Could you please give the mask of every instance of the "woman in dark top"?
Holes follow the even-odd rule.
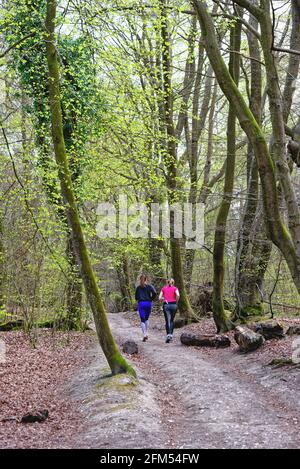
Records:
[[[139,284],[136,289],[135,298],[138,302],[138,311],[140,316],[142,332],[143,332],[143,340],[144,342],[148,340],[148,333],[149,317],[151,313],[152,307],[152,302],[156,296],[156,290],[152,285],[147,283],[147,276],[144,274],[142,274],[139,279]]]

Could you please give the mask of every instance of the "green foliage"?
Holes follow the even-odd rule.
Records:
[[[199,113],[205,95],[204,80],[211,72],[206,54],[203,55],[198,112],[193,105],[193,92],[185,102],[185,92],[188,87],[184,80],[185,65],[189,64],[191,73],[196,69],[201,52],[200,28],[198,22],[191,30],[192,16],[181,11],[190,9],[190,3],[177,0],[168,3],[171,11],[168,16],[171,38],[162,45],[160,34],[162,24],[160,0],[145,4],[130,0],[118,1],[108,0],[103,7],[99,2],[83,0],[75,3],[59,2],[56,43],[59,57],[65,141],[85,233],[91,252],[93,264],[104,280],[103,287],[117,296],[118,283],[116,273],[126,255],[129,260],[131,286],[141,269],[153,274],[155,269],[150,258],[148,240],[97,239],[95,231],[97,203],[105,201],[117,204],[119,192],[128,195],[128,202],[163,202],[167,199],[166,172],[170,159],[165,148],[166,132],[161,123],[162,113],[161,102],[165,94],[162,88],[161,51],[166,45],[172,49],[172,86],[167,93],[173,93],[174,121],[184,112],[185,126],[195,120],[201,123]],[[25,191],[15,181],[10,159],[5,148],[0,155],[1,206],[4,210],[3,252],[5,297],[9,298],[9,307],[27,311],[33,316],[55,314],[65,316],[66,278],[57,263],[69,274],[65,250],[66,237],[65,212],[57,181],[57,168],[53,157],[48,106],[47,69],[45,58],[44,27],[46,2],[41,0],[7,0],[1,4],[0,31],[3,50],[30,34],[28,38],[12,49],[1,61],[0,91],[4,110],[1,114],[11,142],[22,142],[11,145],[11,151]],[[203,183],[207,153],[211,151],[210,178],[219,173],[226,157],[226,122],[229,106],[216,86],[216,109],[212,116],[212,132],[209,136],[206,123],[199,144],[197,191]],[[237,151],[236,173],[225,246],[225,295],[232,295],[236,254],[235,247],[246,197],[246,145]],[[177,144],[177,154],[174,199],[186,201],[190,190],[190,164],[187,153],[188,131],[184,129],[181,135],[169,139]],[[205,244],[212,247],[217,208],[223,194],[223,183],[221,177],[210,189],[206,203],[205,226]],[[188,280],[196,286],[212,280],[212,259],[209,251],[198,251],[192,278]],[[284,262],[273,299],[275,303],[295,304],[296,293]],[[241,54],[243,65],[239,89],[247,101],[251,83],[249,53],[247,37],[243,31]],[[218,16],[214,18],[225,61],[229,57],[227,45],[231,28],[236,24],[235,20]],[[266,277],[265,298],[272,289],[277,267],[277,253],[273,251]],[[272,131],[267,106],[264,110],[264,135],[270,135]],[[162,251],[162,263],[170,273],[169,246],[166,242],[166,251]],[[284,71],[289,58],[280,55],[280,83],[284,84]],[[26,206],[27,201],[39,226],[39,233]],[[237,144],[245,138],[243,132],[237,128]],[[254,129],[258,141],[262,136],[259,126]],[[289,234],[282,229],[282,236],[289,242]],[[299,109],[295,106],[293,120]],[[214,2],[208,2],[210,9]]]
[[[8,2],[7,7],[4,34],[6,41],[10,45],[28,34],[34,34],[12,52],[9,66],[18,72],[20,83],[20,89],[15,94],[15,99],[22,99],[22,93],[26,94],[28,99],[24,106],[25,111],[32,116],[35,122],[35,129],[36,139],[39,150],[38,164],[50,197],[59,205],[56,169],[52,157],[49,153],[50,141],[50,118],[48,104],[48,75],[44,37],[45,2],[37,1],[21,1],[21,5],[13,1]],[[61,72],[61,83],[65,138],[72,171],[73,179],[77,186],[78,196],[82,195],[82,172],[85,166],[89,163],[90,157],[86,149],[87,141],[100,135],[103,131],[102,116],[105,109],[105,103],[101,87],[101,83],[96,76],[94,65],[94,50],[93,39],[87,33],[74,38],[62,33],[58,36],[57,45],[59,52]]]

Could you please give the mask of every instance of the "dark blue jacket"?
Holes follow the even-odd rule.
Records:
[[[135,298],[138,302],[143,301],[153,301],[157,294],[156,290],[155,289],[152,285],[148,285],[148,284],[143,287],[141,286],[136,287]]]

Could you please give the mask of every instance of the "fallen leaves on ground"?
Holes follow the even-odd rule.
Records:
[[[94,335],[89,333],[71,332],[55,332],[47,330],[37,330],[35,340],[35,345],[23,331],[4,332],[0,333],[0,340],[4,340],[6,347],[6,363],[0,363],[0,448],[65,448],[72,447],[72,439],[80,429],[82,417],[75,401],[68,398],[68,392],[63,388],[74,374],[86,365],[87,355],[84,351],[95,342]],[[49,412],[49,417],[44,423],[21,424],[20,420],[25,413],[46,408]]]

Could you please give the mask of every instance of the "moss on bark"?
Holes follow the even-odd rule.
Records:
[[[234,107],[230,102],[227,124],[227,153],[225,177],[224,190],[220,208],[217,217],[215,232],[213,259],[214,263],[213,314],[218,332],[226,332],[234,327],[231,321],[226,317],[224,305],[224,273],[225,251],[226,226],[233,193],[236,155],[236,115]],[[232,28],[230,41],[231,45],[230,49],[235,52],[231,52],[229,67],[230,74],[236,83],[238,83],[239,77],[240,62],[239,55],[235,51],[239,51],[241,42],[241,24],[238,23]]]
[[[162,44],[162,81],[163,97],[162,101],[164,129],[166,134],[166,150],[164,153],[164,158],[167,174],[168,197],[170,206],[178,202],[178,187],[177,160],[176,137],[173,114],[174,112],[172,82],[171,76],[172,72],[170,41],[169,33],[168,12],[165,0],[160,0],[160,29]],[[180,291],[180,295],[179,308],[180,312],[186,319],[190,319],[194,314],[190,304],[185,285],[180,240],[175,237],[174,232],[174,215],[172,211],[170,219],[171,233],[171,256],[173,276],[175,280],[176,285]]]

